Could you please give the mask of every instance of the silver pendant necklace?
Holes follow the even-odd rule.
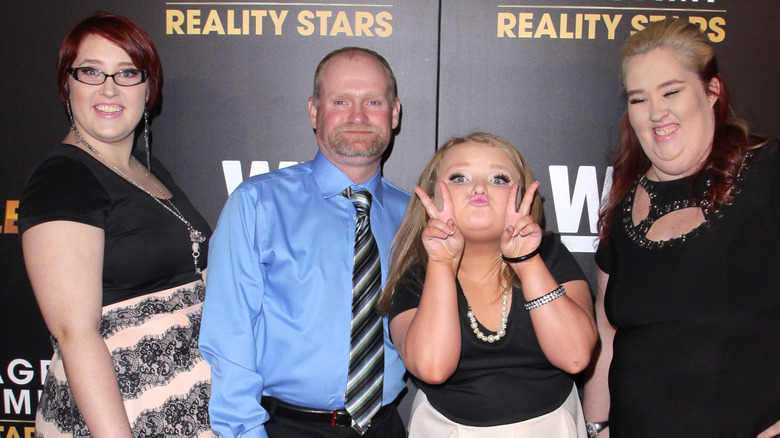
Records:
[[[71,124],[71,129],[74,133],[78,141],[85,145],[88,149],[96,155],[113,169],[117,174],[137,188],[145,193],[185,224],[189,232],[189,236],[192,243],[192,254],[195,272],[196,274],[200,274],[201,270],[198,264],[200,242],[203,243],[206,239],[201,232],[194,228],[188,220],[186,220],[179,210],[165,194],[163,190],[157,185],[151,175],[137,159],[131,155],[131,159],[136,163],[139,168],[146,176],[160,194],[160,197],[155,196],[127,175],[112,162],[105,157],[96,149],[87,143],[76,128],[75,124]],[[166,201],[164,203],[161,199]]]

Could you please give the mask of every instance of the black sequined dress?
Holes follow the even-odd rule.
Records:
[[[609,239],[601,244],[597,256],[598,266],[610,275],[605,298],[605,310],[610,321],[617,329],[609,378],[611,402],[610,429],[612,438],[671,437],[752,437],[780,419],[780,161],[777,144],[771,143],[753,152],[741,170],[738,184],[732,191],[732,202],[716,211],[705,210],[705,220],[699,227],[677,238],[661,242],[647,240],[646,235],[654,219],[680,208],[699,206],[698,200],[708,186],[706,173],[698,179],[691,177],[665,182],[640,182],[651,197],[651,208],[647,219],[635,225],[630,218],[636,187],[623,201],[616,212]]]

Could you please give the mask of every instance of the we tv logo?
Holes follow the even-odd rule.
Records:
[[[228,196],[242,183],[244,179],[241,166],[241,162],[237,160],[223,160],[222,165]],[[267,173],[270,171],[269,161],[252,161],[250,167],[249,177]],[[298,164],[298,161],[280,161],[279,164],[278,169],[280,169]]]
[[[570,183],[568,166],[562,165],[550,165],[549,171],[552,195],[558,231],[561,235],[562,241],[571,252],[594,253],[596,248],[598,232],[598,215],[601,201],[605,198],[611,187],[613,169],[610,165],[606,170],[601,192],[599,192],[596,168],[595,166],[579,166],[577,172],[572,191]],[[580,225],[584,209],[587,213],[588,227],[586,233],[580,232]]]

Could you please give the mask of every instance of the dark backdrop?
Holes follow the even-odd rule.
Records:
[[[449,137],[480,129],[506,137],[524,153],[541,185],[547,228],[559,232],[593,281],[593,246],[596,215],[615,139],[617,121],[624,108],[617,70],[621,45],[628,34],[649,20],[671,15],[687,18],[705,27],[714,43],[739,115],[747,119],[757,133],[777,134],[780,100],[777,21],[780,4],[775,0],[622,0],[504,0],[400,0],[393,2],[206,2],[79,0],[5,0],[0,18],[1,99],[0,198],[5,214],[0,225],[1,318],[0,323],[0,436],[31,436],[35,408],[51,347],[24,271],[15,220],[17,203],[29,172],[67,132],[67,119],[58,98],[55,70],[57,50],[67,30],[99,9],[124,15],[140,23],[154,39],[163,62],[165,76],[163,109],[153,121],[153,149],[213,227],[229,192],[245,177],[312,158],[317,150],[306,107],[317,62],[329,51],[347,45],[366,46],[386,56],[397,76],[402,108],[402,126],[384,170],[385,176],[409,191],[435,148]]]

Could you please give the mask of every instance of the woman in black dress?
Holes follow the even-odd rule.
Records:
[[[601,338],[601,349],[585,394],[585,414],[600,436],[627,437],[770,437],[780,433],[780,317],[780,161],[777,143],[750,136],[746,124],[731,113],[726,85],[719,72],[711,44],[695,25],[674,18],[654,23],[629,38],[624,49],[622,71],[628,106],[620,125],[620,140],[614,165],[613,184],[601,214],[601,242],[597,253],[598,273],[597,315]]]
[[[21,196],[19,218],[25,264],[39,306],[52,336],[54,350],[36,415],[36,436],[163,436],[178,437],[211,436],[207,406],[210,392],[210,372],[197,347],[202,305],[205,290],[202,277],[210,228],[158,160],[151,159],[148,150],[148,112],[156,109],[161,97],[162,73],[159,58],[150,37],[135,23],[123,17],[99,13],[81,22],[67,35],[59,50],[58,69],[60,96],[70,118],[70,128],[63,140],[32,174]],[[134,153],[135,131],[143,121],[148,152]]]

